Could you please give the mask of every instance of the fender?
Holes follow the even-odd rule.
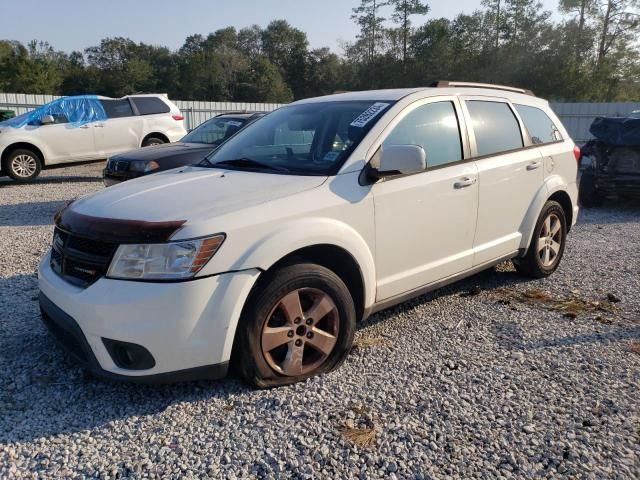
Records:
[[[310,218],[290,221],[282,225],[275,231],[264,237],[257,239],[250,247],[246,249],[246,253],[231,266],[230,270],[244,270],[256,268],[266,271],[280,260],[296,250],[317,245],[331,245],[339,247],[349,253],[360,267],[365,293],[365,308],[372,305],[375,300],[376,283],[374,258],[369,246],[362,236],[350,226],[337,220],[328,218]]]
[[[535,226],[543,207],[547,200],[556,192],[561,190],[566,192],[567,188],[567,182],[559,175],[550,175],[545,180],[543,184],[537,192],[520,226],[519,230],[522,235],[520,249],[525,255],[529,247]]]
[[[49,164],[48,160],[50,157],[49,152],[46,145],[41,144],[35,136],[23,135],[25,134],[21,132],[20,136],[11,136],[11,138],[6,139],[6,144],[0,144],[0,159],[4,156],[5,152],[15,144],[23,143],[25,144],[29,144],[38,149],[41,153],[43,157],[42,159],[44,166]]]

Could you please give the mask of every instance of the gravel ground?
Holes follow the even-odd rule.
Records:
[[[52,214],[65,200],[103,188],[99,178],[100,163],[45,172],[36,183],[20,187],[0,178],[0,368],[0,478],[145,478],[529,478],[533,477],[640,478],[640,352],[629,351],[640,339],[640,205],[615,205],[583,212],[571,236],[561,268],[549,280],[533,281],[518,277],[509,264],[373,316],[358,329],[356,348],[339,371],[294,386],[268,391],[252,391],[235,379],[168,386],[137,386],[96,381],[69,362],[49,338],[39,318],[35,268],[50,243]]]

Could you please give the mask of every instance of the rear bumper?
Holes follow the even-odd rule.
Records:
[[[595,186],[598,192],[607,195],[632,195],[636,196],[640,195],[640,175],[631,174],[625,175],[620,174],[616,175],[602,175],[596,176]]]
[[[119,374],[105,370],[99,364],[82,330],[76,321],[53,303],[47,296],[40,292],[39,301],[43,322],[58,344],[80,365],[98,377],[110,380],[152,384],[180,382],[207,379],[219,379],[226,376],[228,369],[228,362],[165,373],[137,376],[132,376]]]

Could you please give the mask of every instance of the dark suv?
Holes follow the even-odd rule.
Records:
[[[131,151],[111,157],[107,160],[103,173],[105,186],[110,186],[117,183],[150,174],[182,166],[198,163],[204,159],[209,153],[226,140],[246,126],[264,115],[264,113],[251,113],[240,112],[220,114],[203,123],[190,132],[178,142],[158,145]]]

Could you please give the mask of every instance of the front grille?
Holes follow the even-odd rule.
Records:
[[[117,248],[118,244],[89,239],[71,234],[55,228],[51,256],[51,267],[57,274],[69,282],[82,287],[87,287],[106,274],[111,260]]]
[[[115,172],[120,173],[125,172],[128,170],[129,162],[127,161],[109,160],[107,167],[107,170],[111,172]]]

